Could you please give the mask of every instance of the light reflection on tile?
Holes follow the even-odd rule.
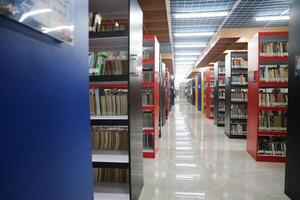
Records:
[[[139,200],[175,200],[179,199],[190,200],[196,199],[215,200],[290,200],[284,193],[284,164],[276,163],[264,163],[256,162],[250,157],[246,151],[246,140],[230,140],[225,136],[223,128],[214,127],[212,120],[208,120],[203,117],[202,113],[196,111],[195,107],[185,102],[177,102],[166,124],[163,128],[159,151],[156,159],[144,159],[144,188]]]

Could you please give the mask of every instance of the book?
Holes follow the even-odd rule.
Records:
[[[288,65],[260,65],[260,74],[259,72],[261,82],[288,82]]]
[[[128,51],[98,51],[96,52],[89,52],[89,75],[92,76],[101,76],[120,75],[127,75],[128,73],[129,64],[128,59]]]
[[[92,144],[93,150],[128,150],[129,139],[128,136],[128,129],[126,128],[112,127],[105,127],[93,126],[92,129]]]
[[[274,136],[260,136],[258,139],[258,153],[259,155],[272,156],[286,156],[286,137]]]
[[[260,131],[275,132],[287,132],[287,111],[260,111],[259,114],[259,126],[258,130]]]
[[[269,57],[281,57],[288,56],[288,41],[276,41],[272,42],[261,42],[260,50],[260,56]]]
[[[99,116],[104,115],[127,115],[128,111],[127,98],[127,89],[109,89],[94,88],[90,89],[90,108],[91,106],[90,113],[91,115],[95,115]]]
[[[128,169],[109,168],[93,168],[93,178],[94,184],[101,183],[109,182],[114,183],[121,183],[128,184],[129,182],[129,173]]]
[[[270,88],[262,89],[263,88],[259,89],[259,106],[264,107],[278,107],[283,106],[281,107],[288,106],[288,89],[286,88]]]

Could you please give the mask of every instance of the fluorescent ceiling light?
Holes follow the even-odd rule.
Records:
[[[184,33],[175,33],[173,34],[177,37],[197,37],[206,36],[210,36],[214,35],[214,32],[186,32]]]
[[[258,21],[283,21],[288,20],[291,18],[287,15],[282,15],[284,16],[272,16],[256,17],[255,20]]]
[[[175,63],[176,67],[178,65],[190,65],[192,66],[196,63],[192,62],[177,62]]]
[[[198,56],[202,53],[198,52],[200,53],[194,52],[190,52],[192,53],[175,53],[175,55],[180,56],[194,56],[192,55],[197,56]]]
[[[189,13],[178,13],[174,14],[174,17],[179,19],[185,18],[183,19],[188,18],[202,18],[217,17],[221,17],[226,16],[228,15],[228,11],[221,11],[217,12],[205,12]]]
[[[22,22],[29,17],[32,16],[45,13],[48,13],[52,11],[51,9],[38,9],[40,10],[36,10],[28,12],[23,14],[19,20],[19,22]]]
[[[206,44],[175,44],[174,47],[177,48],[199,48],[206,47]]]

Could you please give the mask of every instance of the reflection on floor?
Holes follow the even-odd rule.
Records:
[[[153,199],[162,200],[187,199],[228,200],[285,200],[289,199],[284,193],[284,172],[285,168],[284,164],[255,162],[246,151],[246,140],[229,139],[225,136],[223,128],[219,128],[213,125],[213,121],[205,119],[200,112],[196,111],[195,107],[184,101],[177,101],[175,106],[166,125],[164,126],[160,143],[160,147],[159,154],[155,160],[149,159],[144,159],[144,177],[145,185],[140,200],[149,200]]]

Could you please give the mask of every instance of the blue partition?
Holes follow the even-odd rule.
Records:
[[[0,107],[1,112],[0,129],[0,200],[93,200],[92,180],[91,143],[89,113],[88,70],[87,64],[88,58],[88,1],[74,0],[75,40],[73,45],[64,44],[4,17],[0,16],[0,58],[1,62],[0,85],[1,94]]]

